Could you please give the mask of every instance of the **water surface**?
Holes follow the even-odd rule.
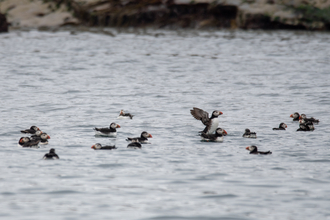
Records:
[[[183,31],[131,30],[121,31],[108,29],[114,36],[99,33],[63,30],[58,32],[18,31],[0,35],[0,72],[1,76],[0,99],[1,125],[0,172],[0,216],[6,219],[122,219],[152,220],[175,219],[235,219],[239,220],[262,219],[329,219],[330,192],[329,188],[330,178],[329,122],[330,86],[330,34],[311,32],[219,31]],[[201,122],[194,119],[188,111],[193,107],[199,107],[209,112],[221,110],[220,126],[228,132],[223,143],[201,143],[197,133],[204,128]],[[36,125],[51,136],[50,144],[39,149],[22,149],[17,146],[21,130]],[[295,132],[299,125],[288,116],[296,111],[315,117],[321,121],[314,132]],[[138,136],[144,129],[152,134],[151,144],[143,146],[141,150],[127,149],[126,137]],[[93,127],[107,127],[112,121],[121,125],[117,138],[98,138],[94,136]],[[249,155],[245,147],[252,144],[257,145],[261,151],[271,150],[274,154],[266,156]],[[111,151],[92,151],[91,146],[98,142],[104,144],[115,144],[119,149]],[[40,158],[54,147],[61,159],[57,161],[44,161]],[[133,120],[117,120],[121,108],[135,115]],[[241,137],[246,127],[257,133],[258,139],[245,139]],[[282,121],[288,125],[287,131],[273,131]]]

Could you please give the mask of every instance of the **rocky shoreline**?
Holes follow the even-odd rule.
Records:
[[[9,24],[10,28],[33,28],[56,27],[68,25],[79,25],[109,27],[145,27],[168,28],[192,28],[201,29],[205,28],[250,29],[290,29],[313,30],[330,30],[330,0],[216,0],[109,0],[0,0],[0,13],[5,15]],[[1,23],[3,19],[0,14],[0,32],[3,23]]]

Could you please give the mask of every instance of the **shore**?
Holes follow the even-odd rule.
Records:
[[[7,0],[0,0],[0,11],[6,18],[10,29],[21,28],[44,28],[57,27],[69,25],[77,25],[115,27],[145,27],[168,28],[189,28],[202,29],[206,28],[247,29],[289,29],[312,30],[330,30],[330,0],[220,0],[216,1],[212,0],[141,0],[139,1],[129,0],[124,1],[118,0]]]

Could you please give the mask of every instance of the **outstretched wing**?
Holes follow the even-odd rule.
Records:
[[[193,108],[190,112],[193,117],[198,120],[201,120],[204,125],[207,126],[208,126],[210,122],[209,115],[207,112],[201,109],[194,107]]]

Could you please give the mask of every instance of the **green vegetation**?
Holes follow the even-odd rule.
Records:
[[[302,14],[303,18],[304,19],[309,22],[317,21],[321,21],[326,23],[330,23],[330,7],[324,9],[320,9],[313,6],[307,5],[300,5],[299,7],[295,8],[295,11],[298,13]]]

